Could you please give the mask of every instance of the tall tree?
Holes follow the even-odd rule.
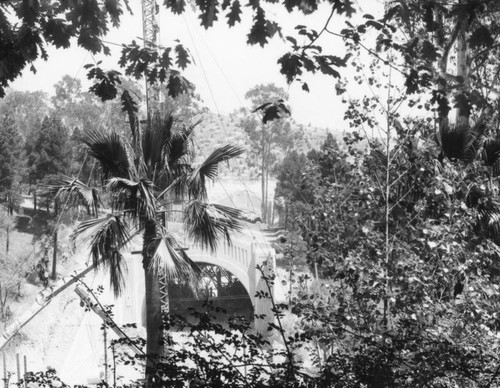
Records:
[[[110,281],[115,292],[119,293],[123,285],[123,249],[138,231],[143,231],[142,258],[146,288],[147,371],[148,384],[153,384],[150,378],[154,368],[164,350],[165,344],[162,332],[162,310],[159,284],[160,276],[178,277],[190,274],[194,266],[185,251],[164,222],[166,212],[181,212],[183,224],[188,236],[205,248],[214,250],[223,238],[230,239],[230,232],[240,229],[238,210],[207,203],[206,183],[217,176],[218,164],[241,154],[242,149],[227,145],[215,150],[205,161],[195,168],[191,166],[191,137],[193,128],[180,125],[170,116],[161,119],[156,115],[141,131],[137,126],[138,120],[131,120],[133,138],[128,139],[112,131],[108,133],[93,131],[86,133],[83,139],[89,155],[97,161],[103,182],[110,195],[110,213],[98,219],[97,207],[101,198],[97,189],[91,188],[77,180],[61,179],[60,184],[45,186],[45,194],[54,194],[57,201],[84,202],[97,218],[82,222],[75,232],[89,241],[92,257],[96,266],[101,262],[110,269]]]
[[[311,187],[307,187],[304,177],[304,173],[308,163],[307,156],[294,150],[284,157],[282,162],[278,163],[275,168],[277,183],[275,191],[275,204],[278,208],[280,213],[280,225],[287,229],[291,217],[293,218],[298,213],[300,213],[307,208],[309,203],[312,203],[313,197]],[[312,176],[307,176],[307,182],[311,182]]]
[[[40,127],[34,129],[26,143],[26,150],[28,157],[28,163],[30,183],[36,183],[49,176],[64,173],[69,173],[69,160],[70,156],[69,133],[68,129],[64,126],[60,118],[54,114],[45,117]]]
[[[245,98],[250,101],[253,114],[248,114],[241,121],[241,125],[248,136],[251,148],[251,152],[255,157],[259,158],[261,173],[261,217],[263,222],[268,222],[268,185],[270,172],[279,155],[279,151],[281,151],[281,156],[286,155],[293,147],[302,134],[291,120],[286,118],[288,111],[284,104],[288,97],[287,93],[282,89],[273,84],[262,85],[262,84],[254,87],[246,93]]]
[[[347,34],[354,40],[359,40],[360,34],[374,28],[380,32],[377,38],[377,50],[391,50],[402,55],[403,63],[394,62],[393,67],[405,75],[407,92],[415,97],[415,106],[429,109],[436,113],[436,135],[442,147],[442,156],[472,161],[480,149],[485,137],[492,137],[489,148],[484,149],[490,154],[486,158],[490,163],[497,158],[499,148],[495,126],[498,126],[499,118],[495,108],[498,104],[500,73],[499,51],[500,47],[500,26],[497,21],[500,14],[500,4],[494,0],[477,1],[473,0],[456,0],[445,2],[434,0],[424,1],[389,1],[385,17],[377,22],[371,16],[364,25],[350,30]],[[417,95],[419,91],[430,92],[431,99],[421,104]]]
[[[0,120],[0,201],[6,205],[11,216],[14,209],[19,204],[20,198],[20,190],[19,185],[22,175],[22,170],[23,166],[21,157],[23,141],[18,131],[13,117],[9,115],[4,115]]]
[[[5,97],[0,100],[0,115],[8,115],[13,118],[17,126],[19,132],[25,139],[34,129],[39,127],[45,116],[49,114],[50,108],[50,102],[46,93],[41,91],[20,91],[9,89],[7,92]]]
[[[51,99],[52,104],[56,113],[61,119],[65,126],[69,128],[72,134],[76,129],[81,131],[86,130],[95,130],[101,128],[113,128],[117,131],[124,131],[128,129],[125,123],[125,115],[122,111],[120,101],[112,101],[102,102],[92,93],[83,89],[82,84],[80,79],[65,75],[61,80],[54,85],[55,92]],[[125,79],[122,82],[121,88],[132,91],[137,99],[141,99],[140,89],[135,82]]]

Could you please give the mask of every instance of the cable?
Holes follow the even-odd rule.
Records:
[[[20,262],[17,267],[13,272],[13,273],[6,283],[4,287],[5,288],[7,288],[10,284],[10,283],[21,267],[23,265],[24,265],[35,251],[35,247],[33,247],[33,248],[23,261]],[[83,67],[84,63],[88,57],[89,53],[87,52],[84,57],[79,68],[78,69],[74,77],[72,78],[77,78],[79,74]],[[62,213],[66,210],[63,210],[50,236],[52,239],[59,225],[62,215]],[[79,177],[85,163],[87,157],[86,153],[84,161],[81,166],[78,174],[77,177]],[[67,206],[69,200],[69,196],[66,202],[65,207]]]
[[[222,182],[220,178],[218,179],[217,179],[226,195],[229,200],[234,208],[238,208],[229,194],[229,193]],[[249,227],[247,223],[245,223],[245,226],[256,243],[259,243],[259,241],[253,232],[253,230]],[[261,229],[260,231],[263,239],[268,250],[272,249],[269,244],[266,237],[263,233]],[[201,148],[195,139],[193,139],[194,142],[201,154],[203,152]],[[254,208],[252,202],[251,203],[253,208]],[[258,245],[262,248],[261,244]],[[203,157],[205,157],[204,154]]]
[[[206,42],[202,34],[197,34],[199,39],[205,46],[210,56],[213,60],[224,79],[237,99],[240,105],[244,105],[240,97],[233,86],[231,82],[228,78]],[[196,44],[194,39],[192,33],[190,25],[191,21],[185,17],[184,13],[183,16],[187,30],[193,45],[196,50]],[[201,60],[199,55],[197,52],[198,59]],[[192,17],[191,13],[189,13],[189,16]]]
[[[228,136],[227,130],[223,121],[221,118],[221,115],[210,84],[206,75],[201,58],[198,51],[197,46],[190,29],[189,24],[190,22],[184,18],[186,26],[196,54],[206,82],[209,88],[212,99],[217,111],[218,116],[222,127],[227,138]],[[226,81],[237,97],[241,105],[243,105],[243,103],[237,94],[229,81],[220,67],[217,60],[213,55],[211,51],[201,35],[201,40],[205,45],[210,55],[220,70],[222,74]],[[293,184],[297,190],[301,195],[306,203],[309,203],[302,194],[301,191],[293,181]],[[244,181],[239,177],[238,177],[241,183],[245,186],[246,190],[248,190],[248,187]],[[254,206],[252,201],[250,200],[253,210],[257,215],[257,212]],[[285,172],[290,179],[290,177],[287,171]],[[219,178],[222,187],[223,185]]]
[[[201,60],[197,46],[190,32],[189,32],[191,38],[193,42],[194,49],[198,59],[203,76],[208,88],[220,122],[225,135],[229,138],[228,132],[223,121],[212,87],[208,79],[205,69]],[[219,180],[221,186],[229,199],[233,205],[233,207],[238,208],[234,202],[220,179]],[[264,233],[260,230],[262,236],[265,242],[268,249],[270,250],[271,248]],[[258,241],[252,230],[247,226],[250,233],[255,240]],[[201,152],[201,147],[198,146]],[[241,182],[241,177],[239,177],[239,178]]]

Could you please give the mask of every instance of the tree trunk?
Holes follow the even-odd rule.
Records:
[[[467,33],[469,26],[467,22],[463,20],[457,38],[457,76],[462,83],[459,88],[460,94],[468,98],[468,94],[470,93],[470,63],[467,39]],[[469,123],[470,111],[462,104],[458,104],[456,112],[457,118],[456,118],[458,126],[463,125],[468,127]]]
[[[163,337],[163,332],[160,285],[158,273],[149,269],[151,258],[147,249],[148,245],[155,236],[156,230],[154,223],[146,221],[143,242],[143,266],[145,273],[145,292],[146,314],[146,330],[147,336],[146,341],[147,345],[146,350],[147,357],[145,378],[147,388],[154,386],[152,379],[156,370],[156,365],[160,357],[164,352],[165,343]]]
[[[287,230],[288,230],[287,228],[289,212],[289,206],[287,201],[285,199],[285,216],[284,229]]]
[[[8,225],[6,228],[6,254],[7,256],[9,252],[10,238],[10,228]]]
[[[53,238],[53,251],[52,270],[52,277],[51,275],[52,280],[56,280],[57,259],[58,239],[58,235],[57,226],[54,231]]]
[[[33,194],[33,200],[34,210],[36,213],[37,207],[37,199],[36,192],[34,189]]]
[[[162,324],[161,307],[161,302],[158,277],[154,272],[147,269],[147,266],[145,269],[145,284],[146,292],[145,296],[146,310],[146,319],[147,347],[146,352],[148,356],[146,366],[146,387],[152,387],[153,385],[151,379],[156,369],[156,364],[160,356],[163,352]]]
[[[453,43],[452,38],[446,43],[444,33],[444,16],[442,10],[436,10],[435,17],[436,30],[435,37],[437,45],[443,49],[443,54],[439,60],[438,65],[439,73],[440,75],[437,84],[437,89],[441,98],[447,98],[448,94],[448,84],[446,75],[448,63],[448,56]],[[438,132],[437,137],[440,143],[442,143],[442,139],[445,133],[448,131],[449,127],[448,113],[443,111],[442,109],[438,109],[438,116],[437,120],[438,124]]]

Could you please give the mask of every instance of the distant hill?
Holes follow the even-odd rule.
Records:
[[[206,111],[200,116],[202,120],[197,126],[195,130],[195,151],[200,160],[207,156],[217,147],[227,144],[232,144],[242,146],[248,148],[247,136],[244,131],[239,125],[242,115],[239,111],[220,115],[214,112]],[[252,180],[260,178],[260,171],[257,163],[247,154],[235,161],[231,161],[228,168],[226,164],[222,169],[222,176],[227,177],[238,176],[244,179]],[[313,148],[319,148],[325,139],[328,129],[315,127],[310,125],[303,126],[304,132],[304,138],[296,147],[301,151],[306,153]]]

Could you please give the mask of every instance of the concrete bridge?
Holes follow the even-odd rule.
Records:
[[[272,316],[269,300],[255,297],[257,291],[269,292],[267,284],[263,281],[261,272],[256,267],[261,266],[269,273],[275,270],[275,252],[260,231],[242,233],[234,236],[231,245],[222,242],[215,252],[205,250],[187,239],[183,233],[181,224],[169,223],[168,227],[187,250],[189,257],[196,263],[202,265],[211,265],[219,267],[229,272],[240,281],[247,293],[255,312]],[[144,322],[145,307],[144,294],[144,275],[141,261],[137,255],[127,254],[125,258],[127,262],[128,271],[125,283],[126,288],[122,296],[115,303],[115,310],[114,314],[118,323]],[[264,323],[255,321],[257,328]]]

